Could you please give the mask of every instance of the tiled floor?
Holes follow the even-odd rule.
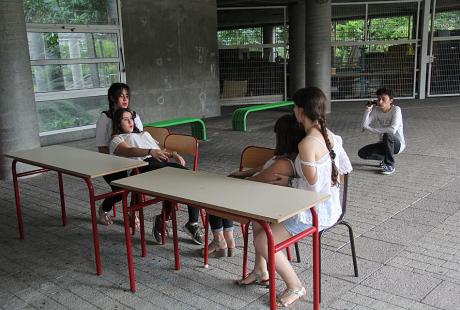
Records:
[[[328,122],[331,129],[341,135],[354,167],[350,180],[348,219],[355,231],[360,277],[354,278],[347,231],[340,226],[324,235],[322,251],[322,309],[460,309],[460,303],[460,137],[460,106],[456,97],[421,101],[399,101],[403,111],[407,148],[397,159],[396,173],[390,176],[378,175],[375,163],[362,161],[355,155],[360,147],[375,140],[375,135],[361,132],[360,123],[363,105],[359,103],[335,103]],[[99,226],[103,272],[102,276],[95,276],[88,198],[85,184],[79,179],[64,177],[69,223],[67,227],[60,226],[59,198],[56,175],[51,173],[21,181],[21,194],[24,216],[26,239],[19,241],[11,181],[0,181],[0,286],[0,308],[5,309],[217,309],[259,309],[268,307],[267,290],[259,287],[241,288],[232,283],[240,276],[242,256],[210,260],[210,269],[204,269],[199,253],[200,247],[192,244],[181,229],[180,236],[182,271],[174,271],[174,259],[171,240],[164,246],[154,244],[149,234],[147,258],[140,257],[139,241],[135,238],[135,262],[138,290],[134,295],[129,290],[126,257],[122,224],[119,216],[111,227]],[[200,143],[200,169],[225,174],[237,168],[241,150],[249,144],[274,146],[273,123],[284,111],[268,111],[251,114],[248,120],[249,131],[245,133],[231,131],[231,114],[206,121],[209,141]],[[292,263],[311,294],[310,240],[301,244],[302,263]],[[77,147],[93,149],[94,139],[68,143]],[[159,207],[150,207],[147,212],[147,224],[150,229],[152,215],[159,212]],[[292,308],[311,308],[311,297],[298,303]],[[95,186],[98,191],[108,188],[103,180],[97,180]],[[186,211],[180,211],[180,223],[186,223]],[[172,129],[178,132],[189,132],[189,128],[185,126]],[[241,233],[237,228],[238,246],[242,246]],[[278,289],[283,290],[283,284],[278,280]],[[254,255],[251,248],[250,267]]]

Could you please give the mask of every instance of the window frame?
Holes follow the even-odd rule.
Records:
[[[88,25],[74,24],[64,24],[60,23],[56,24],[26,23],[26,33],[104,33],[115,34],[118,50],[118,57],[92,58],[53,59],[30,60],[31,70],[33,66],[60,65],[87,64],[102,64],[107,63],[118,64],[119,70],[118,74],[120,82],[126,82],[126,73],[125,64],[121,14],[120,9],[120,0],[116,0],[117,9],[118,23],[113,25],[87,24]],[[102,87],[100,88],[91,88],[72,90],[68,90],[45,92],[34,92],[35,102],[40,102],[67,99],[71,99],[89,97],[106,96],[108,87]],[[59,129],[43,132],[39,132],[39,136],[47,136],[60,133],[93,129],[97,125],[93,124],[83,126]]]

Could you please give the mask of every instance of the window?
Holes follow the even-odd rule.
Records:
[[[94,125],[101,111],[107,108],[106,92],[111,83],[122,80],[122,62],[120,32],[118,17],[117,0],[96,1],[90,0],[62,0],[58,1],[40,0],[23,0],[24,6],[32,74],[39,124],[40,133],[51,133],[58,130],[73,130],[83,126]]]

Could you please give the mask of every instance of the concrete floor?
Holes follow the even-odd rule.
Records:
[[[350,178],[348,220],[354,228],[358,255],[359,277],[354,278],[347,233],[344,228],[338,227],[324,235],[322,247],[322,309],[460,309],[460,137],[460,106],[457,98],[442,98],[420,101],[399,101],[403,111],[407,148],[405,152],[397,157],[396,173],[390,176],[379,175],[374,162],[365,162],[357,157],[357,149],[376,140],[374,135],[361,132],[360,125],[363,103],[333,103],[333,111],[328,120],[331,129],[342,136],[354,168]],[[59,197],[56,174],[50,173],[20,181],[26,239],[19,241],[11,181],[0,181],[0,297],[0,309],[256,309],[268,307],[268,291],[260,287],[241,288],[233,284],[242,271],[241,232],[236,229],[240,254],[233,258],[211,259],[209,269],[204,269],[198,253],[200,247],[192,244],[184,233],[180,230],[181,271],[174,271],[174,259],[171,239],[165,246],[155,244],[148,234],[148,256],[141,258],[138,237],[134,239],[137,282],[137,294],[130,293],[122,224],[120,216],[111,227],[99,226],[103,275],[95,276],[88,197],[85,184],[79,179],[64,177],[69,224],[65,227],[60,226]],[[285,111],[256,112],[248,118],[249,131],[245,133],[231,131],[231,114],[206,121],[209,141],[200,143],[200,170],[225,174],[237,168],[241,150],[247,145],[274,146],[273,123]],[[310,240],[301,243],[302,263],[292,263],[311,295]],[[94,150],[94,138],[67,144]],[[149,207],[147,211],[147,227],[150,232],[152,215],[159,212],[159,207]],[[311,308],[311,296],[297,304],[293,308]],[[95,189],[100,192],[108,187],[102,179],[96,180]],[[172,131],[189,133],[189,127],[177,127]],[[187,214],[182,210],[179,215],[181,224],[185,223]],[[279,292],[285,286],[277,281]],[[253,261],[253,249],[251,249],[250,268]]]

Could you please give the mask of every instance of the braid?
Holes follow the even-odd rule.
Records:
[[[332,164],[331,177],[332,185],[335,185],[334,186],[338,184],[337,180],[338,178],[338,171],[334,160],[336,156],[336,155],[331,145],[327,131],[326,126],[326,120],[322,117],[321,116],[318,120],[320,126],[318,128],[322,135],[325,141],[327,147],[329,151],[329,156],[330,154]]]

